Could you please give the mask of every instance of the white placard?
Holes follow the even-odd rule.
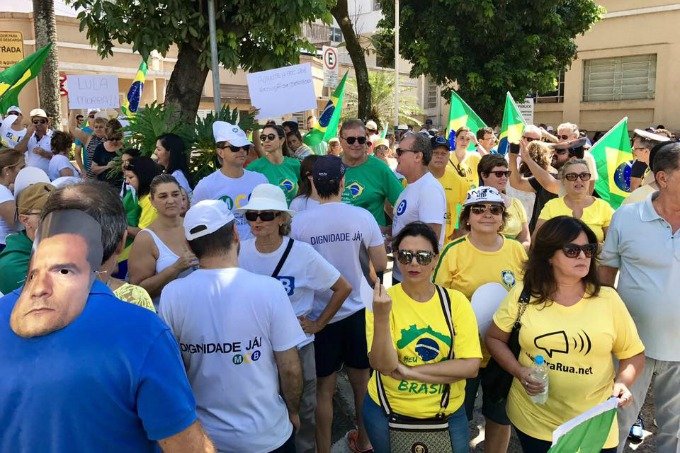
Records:
[[[324,82],[323,86],[326,87],[335,88],[338,84],[339,65],[337,49],[333,47],[323,46],[322,54],[324,74]]]
[[[531,125],[534,121],[534,98],[525,98],[524,102],[517,105],[518,109],[522,115],[526,124]]]
[[[71,109],[86,109],[90,108],[107,109],[111,108],[116,109],[120,107],[119,91],[118,84],[118,78],[113,75],[67,75],[69,107]]]
[[[311,64],[306,63],[261,72],[251,73],[247,75],[248,88],[252,105],[260,110],[256,119],[264,119],[282,116],[286,114],[310,110],[317,108],[316,97],[312,80]]]

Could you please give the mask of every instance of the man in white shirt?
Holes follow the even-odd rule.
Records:
[[[344,364],[353,390],[358,430],[353,433],[352,441],[360,452],[369,449],[370,445],[363,423],[361,411],[369,377],[369,367],[365,331],[365,307],[372,302],[372,283],[367,280],[369,262],[380,276],[388,263],[380,227],[369,211],[340,202],[344,186],[344,166],[341,159],[335,156],[322,156],[315,161],[312,172],[314,186],[320,198],[320,206],[296,214],[293,219],[291,237],[309,243],[348,280],[352,287],[352,292],[324,329],[318,332],[314,341],[317,378],[317,452],[322,453],[330,452],[333,411],[333,398],[336,382],[336,373]],[[316,293],[309,319],[317,319],[330,301],[331,291]]]
[[[402,139],[396,151],[398,161],[397,172],[405,176],[408,184],[397,200],[393,212],[392,237],[396,236],[407,224],[419,220],[432,228],[439,240],[440,247],[443,246],[445,237],[446,197],[443,187],[431,173],[428,168],[432,155],[430,140],[422,134],[406,133]],[[396,265],[393,270],[393,285],[401,281],[401,275]]]
[[[19,106],[12,106],[8,108],[7,113],[0,126],[0,141],[2,145],[13,149],[26,134],[26,127],[22,124],[23,116]]]
[[[28,127],[25,136],[16,144],[15,149],[25,152],[25,156],[26,166],[39,168],[48,174],[49,169],[49,162],[52,157],[51,146],[51,138],[52,132],[50,128],[50,121],[45,111],[38,108],[31,110],[30,115],[31,122]]]
[[[194,189],[191,202],[196,203],[203,200],[214,199],[224,201],[232,212],[246,204],[254,187],[269,181],[263,174],[243,169],[251,144],[247,138],[245,132],[235,125],[221,121],[216,121],[213,125],[213,132],[216,145],[216,151],[222,163],[221,168],[200,180]],[[252,236],[249,226],[245,220],[242,213],[234,213],[239,237],[244,241]]]
[[[197,404],[198,417],[219,451],[270,452],[295,452],[294,429],[299,428],[299,406],[302,387],[301,365],[296,347],[305,337],[282,285],[276,279],[251,273],[238,267],[239,236],[235,227],[235,217],[226,204],[218,200],[204,200],[191,207],[184,218],[185,236],[193,253],[198,257],[200,268],[187,277],[173,281],[163,288],[158,314],[170,327],[177,340]]]

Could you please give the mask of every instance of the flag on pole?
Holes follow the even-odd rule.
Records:
[[[614,396],[607,401],[576,417],[559,426],[553,433],[552,445],[548,453],[572,453],[576,452],[585,453],[599,453],[605,444],[609,435],[616,413],[618,400]]]
[[[616,210],[630,193],[630,179],[633,159],[627,123],[628,118],[624,117],[611,129],[594,144],[590,151],[595,160],[599,178],[595,184],[595,188],[600,197],[609,203]]]
[[[507,92],[500,135],[499,137],[498,154],[504,155],[508,152],[510,143],[518,143],[521,139],[525,124],[524,120],[514,100],[509,92]]]
[[[387,135],[388,131],[388,121],[385,121],[383,130],[382,131],[380,135],[380,138],[385,139]]]
[[[25,85],[32,79],[38,75],[52,47],[51,43],[42,48],[1,72],[0,73],[0,111],[4,112],[11,106],[19,104],[18,99],[18,95]]]
[[[146,61],[142,61],[140,64],[134,80],[122,105],[121,106],[121,111],[125,116],[129,117],[133,116],[138,109],[142,94],[148,67]]]
[[[347,71],[333,92],[321,115],[320,116],[317,123],[311,131],[307,132],[303,138],[303,142],[309,146],[316,146],[322,141],[327,141],[333,138],[337,137],[337,132],[340,120],[344,95],[345,85],[348,73]]]
[[[449,132],[450,148],[455,148],[455,132],[460,128],[464,126],[468,127],[474,135],[478,130],[487,126],[468,104],[454,91],[451,91],[449,119],[448,128]],[[475,150],[475,143],[471,141],[468,149]]]

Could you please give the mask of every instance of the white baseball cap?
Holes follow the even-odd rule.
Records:
[[[46,173],[42,169],[35,167],[27,166],[19,171],[16,177],[14,185],[14,193],[15,199],[18,199],[19,194],[28,187],[33,184],[42,182],[45,183],[50,183],[50,179]]]
[[[663,142],[670,141],[670,138],[664,135],[658,134],[641,129],[634,129],[634,134],[638,136],[642,137],[646,139],[658,142]]]
[[[482,186],[475,188],[468,191],[464,206],[476,204],[489,203],[493,203],[504,204],[504,200],[498,190],[492,187],[486,186]]]
[[[366,122],[365,128],[368,130],[373,130],[377,131],[378,129],[378,127],[375,121],[371,120],[370,120]]]
[[[235,218],[225,202],[218,200],[203,200],[190,207],[190,209],[186,212],[183,225],[186,239],[190,241],[210,234],[222,227],[235,220]]]
[[[244,131],[239,126],[222,121],[215,121],[213,124],[213,134],[216,143],[225,141],[234,146],[242,147],[253,144],[248,139]]]
[[[16,112],[20,114],[22,114],[22,113],[21,109],[17,106],[11,106],[7,109],[6,113],[8,114],[11,112]]]
[[[48,118],[47,114],[46,114],[45,110],[38,108],[31,110],[29,115],[31,118],[36,117]]]
[[[247,211],[280,211],[289,213],[291,216],[294,215],[295,211],[289,209],[284,192],[280,187],[272,184],[263,183],[254,188],[246,205],[239,208],[236,211],[240,213]]]

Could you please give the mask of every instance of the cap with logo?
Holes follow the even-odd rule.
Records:
[[[236,219],[226,203],[220,200],[203,200],[190,207],[185,216],[183,225],[186,239],[190,241],[205,236],[214,232]]]
[[[468,191],[464,206],[487,203],[504,204],[504,200],[498,190],[492,187],[486,186],[482,186],[475,188]]]
[[[313,180],[315,184],[325,184],[334,181],[339,181],[343,176],[345,171],[345,167],[340,157],[335,156],[320,156],[314,163],[312,171]]]
[[[215,121],[213,124],[213,132],[215,143],[223,142],[227,142],[231,145],[239,147],[247,146],[252,144],[248,139],[244,131],[239,126],[222,121]]]
[[[246,205],[236,209],[236,212],[255,211],[267,211],[265,210],[287,212],[292,215],[296,212],[289,209],[285,195],[283,191],[279,186],[267,183],[260,184],[254,188]]]

